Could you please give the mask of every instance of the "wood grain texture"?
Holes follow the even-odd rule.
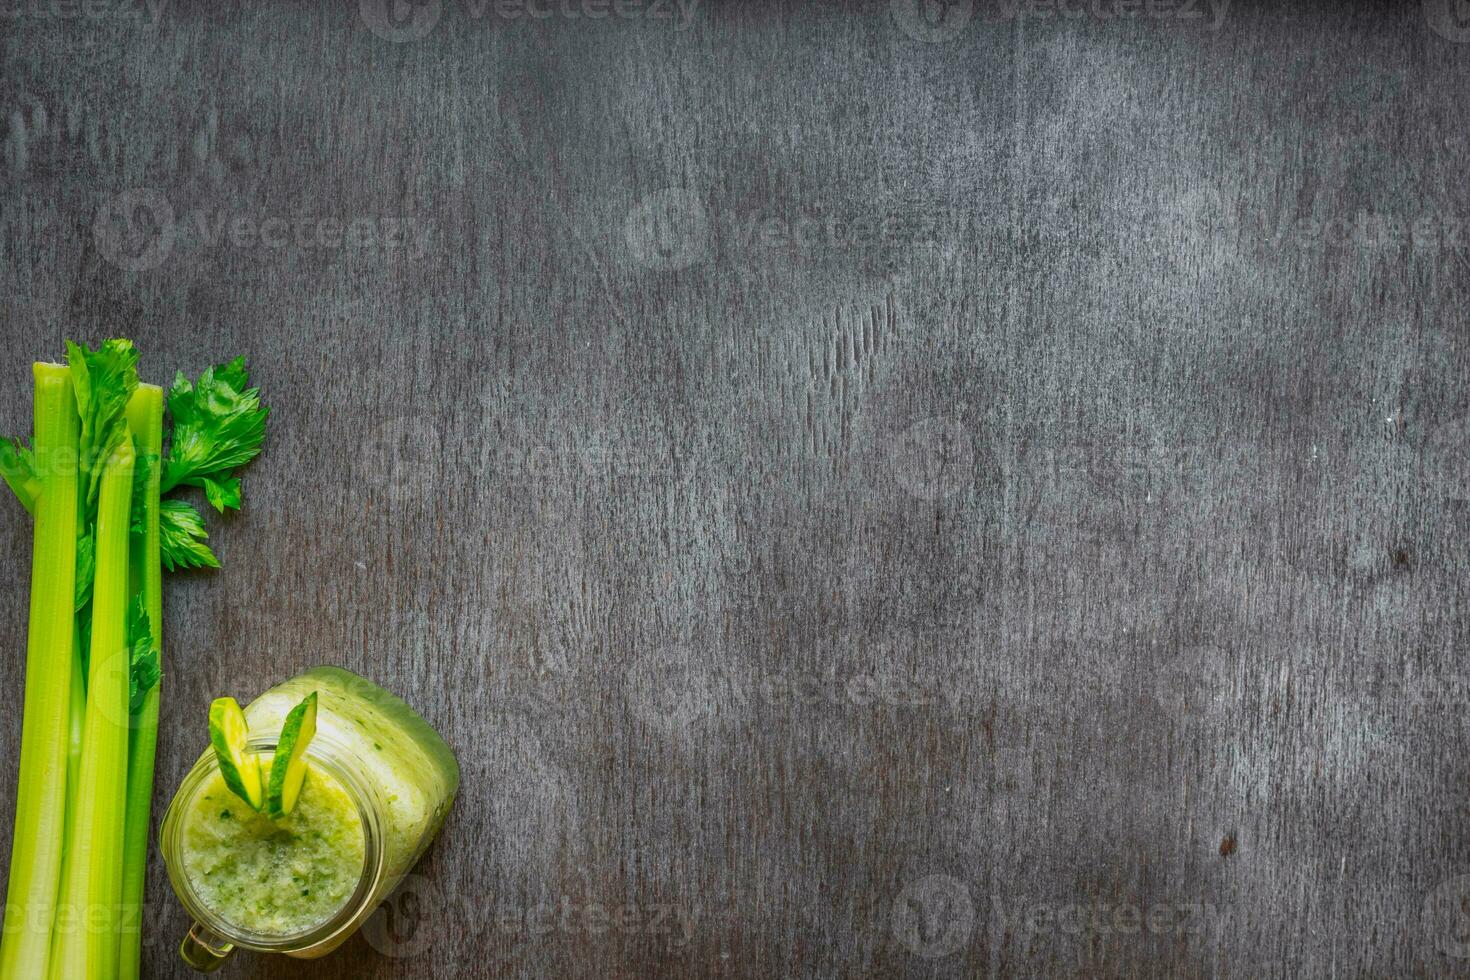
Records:
[[[1466,533],[1470,528],[1470,342],[1465,321],[1470,205],[1464,174],[1470,50],[1447,3],[1200,11],[1150,4],[1118,18],[980,3],[969,20],[913,21],[905,4],[619,8],[602,20],[445,0],[397,23],[374,3],[57,7],[33,0],[0,23],[0,429],[29,429],[28,361],[58,354],[63,338],[135,337],[151,381],[244,352],[274,409],[268,451],[246,478],[246,513],[215,530],[223,570],[167,580],[165,713],[158,767],[159,810],[203,744],[206,706],[327,661],[367,674],[412,700],[460,752],[465,789],[439,843],[375,929],[319,965],[241,957],[229,975],[262,977],[1459,976],[1468,971],[1470,879]],[[17,756],[29,536],[20,507],[0,505],[0,760]],[[146,976],[184,977],[172,949],[185,927],[160,864],[152,870]]]

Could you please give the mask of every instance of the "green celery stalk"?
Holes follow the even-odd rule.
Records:
[[[79,422],[67,367],[37,362],[34,366],[34,439],[42,490],[35,509],[26,675],[16,811],[3,941],[0,945],[0,979],[31,980],[48,974],[52,923],[62,867],[65,823],[66,779],[60,778],[67,766],[69,706],[71,697],[78,482],[76,452]]]
[[[146,876],[161,685],[154,685],[131,720],[128,757],[118,977],[124,980],[136,980],[140,974],[142,906]],[[161,650],[162,607],[160,537],[160,498],[162,434],[164,401],[162,388],[141,383],[127,404],[126,414],[139,456],[153,456],[142,506],[143,531],[133,535],[130,558],[130,593],[142,595],[154,640]]]
[[[124,816],[128,749],[130,653],[126,617],[128,598],[130,507],[135,457],[131,436],[125,436],[102,467],[99,492],[88,692],[84,723],[82,758],[75,812],[69,824],[50,975],[55,980],[107,980],[116,974],[119,945],[117,927],[121,895]]]
[[[82,663],[80,630],[76,627],[74,618],[73,637],[71,697],[67,729],[68,733],[66,814],[74,813],[79,781],[83,723],[85,711],[85,690]]]

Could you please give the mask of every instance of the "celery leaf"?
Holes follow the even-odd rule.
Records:
[[[95,539],[93,530],[89,530],[77,539],[74,599],[75,611],[80,613],[91,599],[93,582],[95,575]]]
[[[37,471],[34,453],[21,439],[3,438],[0,442],[0,475],[11,488],[27,511],[33,513],[42,485]]]
[[[185,485],[202,489],[210,505],[220,513],[242,508],[241,480],[233,471],[249,463],[261,450],[268,409],[261,406],[258,389],[249,386],[249,375],[243,356],[208,368],[192,384],[180,371],[169,391],[166,404],[172,428],[167,453],[161,462],[160,495]],[[189,504],[164,499],[160,512],[162,560],[167,568],[219,567],[218,561],[206,543],[207,534],[201,514]]]
[[[104,462],[128,434],[124,411],[128,400],[138,386],[137,365],[139,354],[130,340],[114,338],[103,341],[95,352],[70,341],[66,342],[68,364],[81,423],[79,442],[81,473],[87,478],[86,500],[89,511],[95,507]]]
[[[241,509],[241,485],[239,477],[230,476],[217,480],[207,477],[203,478],[203,489],[209,502],[218,512],[223,513],[227,509]]]
[[[135,713],[141,708],[144,698],[159,682],[162,675],[160,654],[143,601],[143,596],[135,597],[128,610],[128,640],[130,656],[130,712]]]
[[[260,452],[268,410],[260,405],[258,389],[248,387],[248,374],[243,357],[228,363],[207,368],[193,385],[179,372],[167,398],[173,429],[160,492],[166,493],[181,484],[205,488],[217,510],[238,506],[238,482],[221,490],[232,470],[248,463]],[[217,486],[213,492],[205,481],[213,481]]]
[[[147,513],[146,506],[150,477],[154,469],[160,462],[157,454],[140,452],[136,455],[134,473],[130,519],[130,532],[139,535],[146,533]]]
[[[206,543],[207,533],[202,518],[193,506],[183,501],[163,499],[160,503],[160,545],[161,557],[165,567],[171,572],[178,568],[219,567],[219,562]]]

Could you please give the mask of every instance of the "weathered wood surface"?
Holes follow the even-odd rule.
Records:
[[[269,451],[247,476],[247,512],[215,532],[224,570],[169,579],[159,808],[202,746],[206,704],[328,661],[368,674],[410,698],[459,750],[463,798],[391,924],[316,966],[241,957],[233,977],[1454,976],[1470,972],[1466,557],[1470,515],[1467,127],[1470,44],[1449,3],[1216,11],[1140,5],[1131,17],[1051,16],[989,4],[938,29],[895,6],[620,7],[604,20],[447,1],[393,23],[375,5],[77,6],[18,0],[0,26],[2,428],[29,428],[28,361],[57,354],[63,337],[133,336],[153,380],[245,352],[273,407]],[[0,505],[0,760],[17,752],[29,537],[20,508]],[[147,975],[183,977],[172,947],[185,925],[158,864],[151,874]]]

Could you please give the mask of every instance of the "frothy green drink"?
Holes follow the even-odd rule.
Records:
[[[316,766],[310,770],[295,810],[277,821],[256,812],[232,793],[216,771],[204,782],[182,817],[182,868],[199,899],[222,919],[255,934],[284,936],[305,933],[330,920],[352,897],[363,872],[365,844],[362,821],[356,804],[335,778]]]
[[[320,697],[318,734],[343,746],[366,780],[374,785],[383,807],[385,837],[383,845],[387,878],[396,883],[418,859],[440,829],[458,788],[460,773],[455,757],[439,735],[402,700],[360,677],[339,668],[319,667],[266,691],[244,710],[252,731],[278,729],[290,710],[311,692]]]
[[[204,754],[178,791],[164,821],[161,845],[174,889],[197,922],[180,951],[198,969],[211,969],[238,947],[305,958],[321,957],[344,943],[412,867],[442,827],[459,787],[460,772],[452,751],[430,725],[402,700],[363,678],[339,668],[317,667],[268,690],[243,710],[251,742],[268,771],[287,716],[313,694],[318,706],[315,736],[305,747],[306,779],[294,811],[274,821],[234,794],[225,784],[214,749]]]

